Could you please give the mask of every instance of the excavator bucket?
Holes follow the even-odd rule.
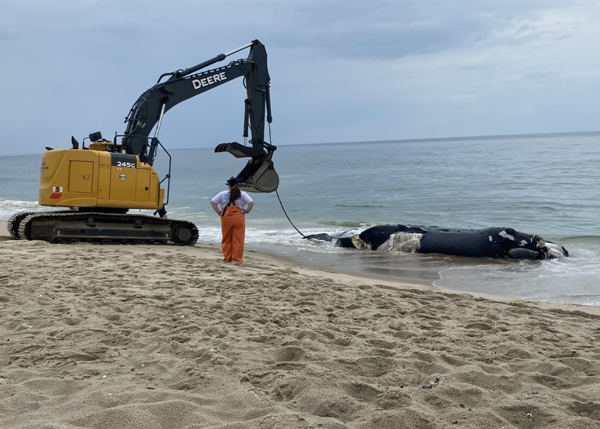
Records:
[[[251,147],[245,146],[239,143],[235,142],[229,143],[223,143],[218,145],[215,149],[215,153],[226,152],[230,153],[237,158],[252,157],[253,153],[253,148]]]
[[[250,192],[264,192],[266,193],[273,192],[278,188],[279,182],[279,177],[274,167],[272,160],[273,151],[268,152],[265,157],[265,151],[260,158],[255,155],[252,147],[245,146],[236,142],[218,144],[215,149],[215,153],[228,152],[237,158],[252,157],[242,171],[238,174],[236,178],[241,189]]]
[[[278,188],[279,182],[279,177],[274,167],[274,165],[271,159],[266,159],[261,162],[256,163],[251,160],[237,177],[238,182],[241,189],[250,192],[263,192],[268,193],[273,192]]]

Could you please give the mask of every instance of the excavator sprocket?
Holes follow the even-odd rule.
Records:
[[[144,215],[120,214],[93,212],[84,212],[62,211],[54,212],[23,212],[12,216],[7,225],[9,233],[15,238],[30,240],[42,240],[55,243],[90,242],[106,244],[169,244],[193,246],[198,238],[198,228],[192,223],[187,221],[161,218]]]

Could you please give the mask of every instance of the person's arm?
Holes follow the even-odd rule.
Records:
[[[218,204],[211,200],[211,202],[210,203],[214,211],[219,215],[220,215],[220,208],[219,210]]]
[[[253,200],[246,192],[242,192],[241,196],[243,204],[245,204],[246,206],[245,210],[242,206],[245,213],[250,213],[254,205],[254,201]]]

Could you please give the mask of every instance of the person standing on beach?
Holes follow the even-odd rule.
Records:
[[[240,189],[236,178],[232,177],[226,181],[229,190],[220,192],[212,199],[210,203],[214,211],[221,217],[222,235],[222,250],[225,262],[230,262],[241,263],[243,260],[243,255],[245,236],[245,215],[252,210],[254,203],[251,197]]]

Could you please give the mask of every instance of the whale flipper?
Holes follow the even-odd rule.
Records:
[[[526,259],[530,260],[543,259],[542,255],[540,252],[529,249],[518,247],[517,248],[513,248],[507,251],[508,256],[513,259]]]

